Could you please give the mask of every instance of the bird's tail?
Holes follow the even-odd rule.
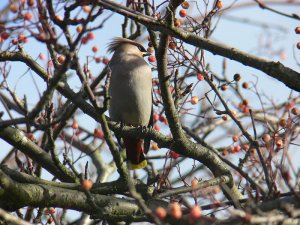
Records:
[[[127,159],[129,162],[129,169],[133,170],[136,169],[141,169],[147,166],[147,162],[144,156],[143,144],[143,140],[141,139],[128,138],[124,138],[124,143],[126,150]]]

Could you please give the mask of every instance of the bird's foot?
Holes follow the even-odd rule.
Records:
[[[121,127],[120,128],[122,131],[125,125],[122,121],[118,121],[117,124],[117,125]]]
[[[145,133],[147,129],[147,126],[142,125],[138,127],[141,131],[141,133]]]

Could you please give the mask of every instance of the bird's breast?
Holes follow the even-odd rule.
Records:
[[[144,125],[144,126],[148,125],[150,119],[152,106],[152,83],[151,70],[147,63],[143,63],[129,64],[124,64],[120,63],[111,67],[111,71],[110,94],[111,98],[110,103],[110,115],[113,120],[122,122],[126,124],[135,126]]]

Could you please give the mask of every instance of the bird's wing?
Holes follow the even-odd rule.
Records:
[[[147,137],[147,138],[144,139],[144,153],[147,154],[150,148],[151,139]],[[153,109],[153,103],[152,105],[150,117],[149,123],[147,127],[149,128],[153,127],[153,112],[154,114]],[[152,103],[153,101],[153,90],[151,93],[152,99]]]

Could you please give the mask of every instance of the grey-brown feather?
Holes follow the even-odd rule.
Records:
[[[144,60],[141,53],[138,48],[136,43],[126,39],[117,38],[113,40],[109,47],[110,51],[114,51],[114,54],[109,64],[109,67],[111,71],[111,78],[109,90],[110,96],[111,96],[109,112],[112,120],[121,122],[127,125],[138,126],[147,126],[149,123],[151,115],[152,101],[152,81],[151,68]]]
[[[110,53],[112,53],[116,51],[122,44],[126,44],[126,43],[141,47],[142,48],[144,49],[144,47],[140,44],[129,39],[123,38],[115,38],[108,44],[107,51]]]

